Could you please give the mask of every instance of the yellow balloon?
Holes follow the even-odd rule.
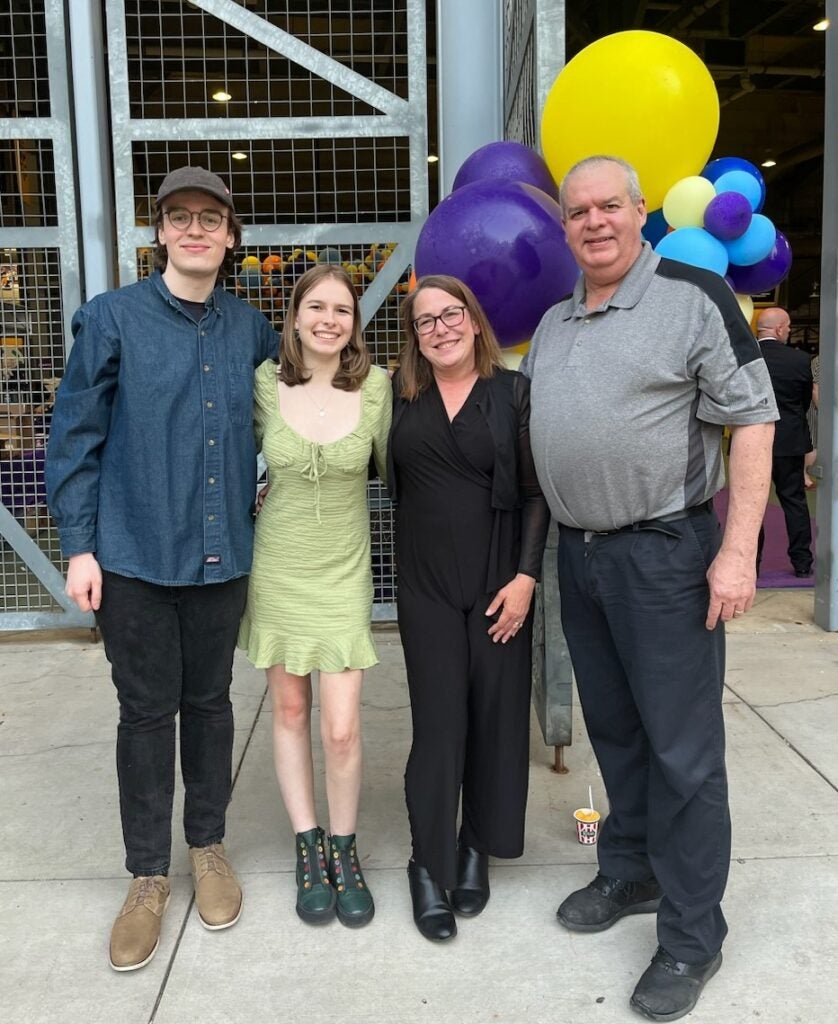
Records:
[[[735,297],[745,318],[750,324],[753,318],[754,310],[754,304],[751,296],[744,294],[736,293]]]
[[[704,211],[716,194],[714,184],[700,176],[689,176],[677,182],[667,191],[663,204],[663,215],[668,225],[675,228],[704,226]]]
[[[502,354],[505,365],[508,369],[517,370],[523,358],[529,350],[530,342],[529,339],[512,346],[502,349]]]
[[[556,181],[560,181],[575,162],[598,153],[624,158],[636,168],[649,211],[660,207],[669,188],[683,177],[699,174],[712,152],[719,126],[719,101],[711,75],[697,55],[685,45],[669,36],[647,31],[626,31],[604,37],[587,46],[562,69],[549,93],[542,115],[541,136],[543,155]]]
[[[261,261],[257,256],[249,255],[242,258],[241,265],[242,269],[246,269],[249,267],[261,268]]]

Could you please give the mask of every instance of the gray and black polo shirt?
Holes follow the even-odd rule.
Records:
[[[586,530],[609,530],[697,505],[712,497],[725,482],[720,443],[724,426],[773,422],[778,416],[770,379],[758,346],[727,283],[717,274],[657,256],[646,242],[640,255],[612,298],[593,311],[586,310],[584,282],[581,277],[572,296],[548,310],[537,329],[521,369],[531,380],[531,444],[538,476],[553,516],[562,524]]]

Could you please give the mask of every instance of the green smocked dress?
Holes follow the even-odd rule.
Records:
[[[330,672],[372,667],[378,661],[371,631],[373,588],[366,486],[371,452],[383,476],[392,405],[391,387],[386,371],[373,366],[362,388],[361,414],[356,428],[338,441],[320,444],[303,438],[282,419],[278,406],[276,363],[268,360],[257,369],[254,388],[256,434],[269,469],[270,489],[256,521],[254,557],[245,612],[237,642],[257,668],[281,664],[292,674],[305,675],[315,668]]]

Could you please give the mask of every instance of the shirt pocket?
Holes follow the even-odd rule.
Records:
[[[236,423],[245,425],[253,422],[254,369],[252,364],[230,364],[229,373],[229,406],[231,420]]]

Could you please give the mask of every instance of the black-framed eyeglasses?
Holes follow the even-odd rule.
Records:
[[[464,322],[466,306],[450,306],[437,316],[426,314],[412,321],[413,328],[418,335],[423,336],[432,334],[436,327],[437,321],[441,321],[444,326],[451,328],[458,326]]]
[[[196,217],[202,229],[210,232],[217,230],[226,219],[225,215],[214,209],[205,209],[195,213],[185,208],[174,208],[164,211],[164,216],[166,216],[172,226],[179,230],[188,230]]]

